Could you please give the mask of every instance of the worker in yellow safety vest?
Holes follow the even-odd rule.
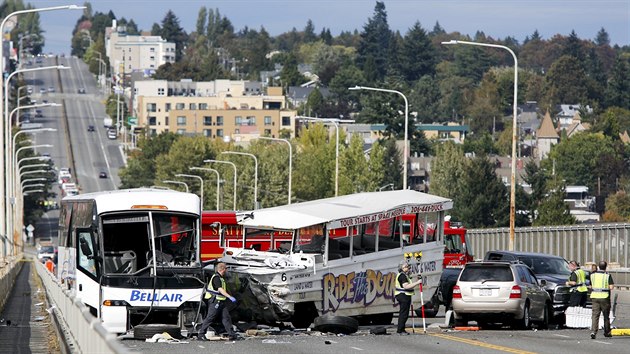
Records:
[[[576,306],[585,307],[587,300],[588,288],[586,282],[586,272],[582,269],[577,261],[573,260],[574,261],[569,262],[569,267],[571,271],[569,279],[566,283],[566,285],[571,287],[571,294],[569,304],[570,307]]]
[[[611,291],[613,288],[614,283],[612,277],[606,272],[607,262],[601,261],[599,264],[599,271],[596,272],[590,275],[591,289],[592,314],[591,339],[595,339],[599,326],[600,313],[603,313],[604,321],[604,337],[611,337],[610,321],[609,317],[611,306]]]
[[[397,330],[397,334],[410,334],[404,330],[409,316],[409,312],[411,305],[411,299],[414,293],[414,288],[422,282],[421,275],[419,275],[419,279],[412,283],[409,276],[410,272],[410,264],[406,261],[402,261],[399,267],[399,272],[396,277],[394,295],[399,304],[399,312]]]
[[[213,323],[217,316],[221,316],[222,323],[230,340],[238,339],[232,327],[232,323],[230,313],[231,306],[228,306],[227,300],[232,304],[236,303],[236,299],[227,292],[227,287],[225,279],[227,271],[226,263],[217,263],[215,274],[211,278],[207,286],[205,297],[207,305],[207,314],[198,333],[197,339],[202,341],[207,340],[205,335],[209,327]]]

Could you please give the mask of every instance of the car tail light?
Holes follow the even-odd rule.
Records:
[[[461,291],[460,287],[457,285],[456,284],[453,288],[453,293],[452,298],[462,298]]]
[[[520,286],[516,285],[514,285],[511,290],[509,298],[513,299],[512,298],[516,299],[521,298],[522,292],[522,290]]]

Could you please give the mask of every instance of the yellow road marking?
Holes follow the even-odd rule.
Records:
[[[503,346],[482,342],[477,340],[473,340],[444,334],[430,334],[428,335],[441,338],[460,342],[468,344],[482,347],[510,353],[523,354],[536,354],[533,352]]]

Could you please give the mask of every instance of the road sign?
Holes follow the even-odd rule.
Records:
[[[33,232],[35,229],[33,225],[31,224],[29,224],[26,228],[27,231],[29,232]]]
[[[127,117],[127,123],[130,125],[137,125],[137,117],[136,117],[131,116]]]

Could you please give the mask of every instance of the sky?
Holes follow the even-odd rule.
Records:
[[[543,39],[548,39],[556,34],[569,35],[573,29],[581,39],[593,39],[602,27],[608,32],[612,45],[630,45],[630,0],[383,0],[390,29],[400,31],[403,35],[418,21],[427,32],[438,22],[447,33],[456,31],[473,36],[478,31],[482,31],[488,36],[495,38],[515,37],[521,43],[537,29]],[[216,9],[231,21],[236,31],[247,28],[258,30],[263,26],[272,37],[294,29],[302,31],[310,18],[318,35],[324,27],[330,29],[332,35],[336,36],[342,31],[362,30],[364,26],[373,15],[376,1],[370,0],[142,0],[92,0],[93,12],[112,12],[119,18],[133,19],[140,30],[149,31],[154,23],[160,23],[168,11],[172,10],[179,19],[181,27],[188,33],[194,31],[200,7]],[[40,22],[46,41],[44,51],[58,54],[70,52],[71,33],[81,13],[80,9],[40,12]],[[37,8],[73,4],[82,5],[85,1],[23,0]]]

